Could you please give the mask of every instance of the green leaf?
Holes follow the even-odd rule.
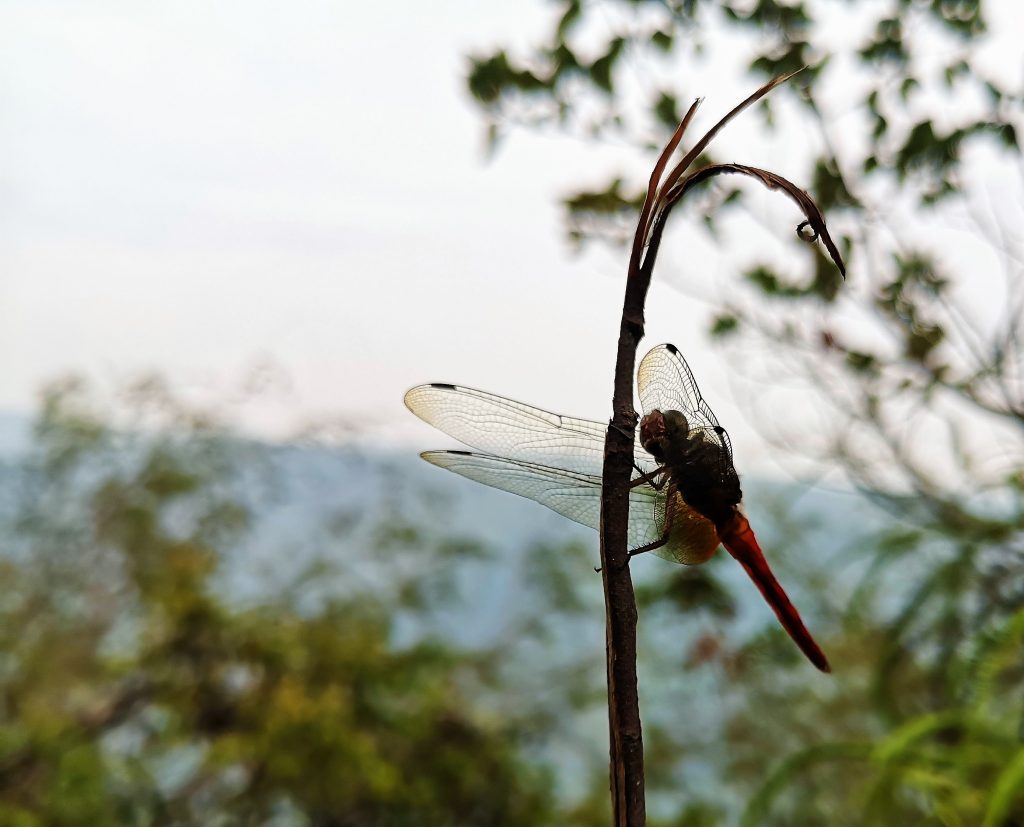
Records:
[[[745,278],[764,292],[769,295],[778,295],[781,291],[780,280],[776,273],[766,266],[760,265],[744,273]]]
[[[681,120],[677,97],[671,93],[662,91],[654,105],[653,110],[655,117],[660,124],[664,126],[667,130],[672,131],[677,127]]]
[[[710,334],[714,337],[722,337],[737,332],[740,324],[740,320],[735,314],[724,312],[716,315],[710,327]]]
[[[996,133],[1005,147],[1019,151],[1020,148],[1017,136],[1016,127],[1009,122],[996,125]]]
[[[626,42],[623,37],[615,37],[609,43],[606,53],[591,64],[589,71],[590,76],[594,83],[607,94],[611,94],[613,90],[613,70],[615,65],[622,53]]]
[[[472,58],[467,83],[471,95],[482,105],[490,107],[497,103],[501,97],[511,91],[534,93],[553,89],[552,81],[542,79],[528,69],[517,69],[510,64],[507,54],[503,51],[498,51],[492,55],[480,58]]]
[[[743,812],[740,823],[741,827],[759,827],[766,822],[773,800],[802,773],[818,764],[841,761],[862,761],[867,759],[871,752],[871,744],[848,742],[822,744],[797,752],[782,762],[766,779],[747,804]]]
[[[899,17],[891,17],[878,20],[871,42],[860,49],[858,53],[863,60],[873,63],[892,63],[902,67],[907,63],[909,56],[904,45],[902,22]]]
[[[963,713],[959,710],[949,710],[941,712],[928,714],[917,717],[893,731],[878,742],[872,752],[871,760],[882,763],[886,763],[897,760],[916,745],[920,740],[934,736],[953,728],[959,728],[963,722]]]
[[[982,827],[1000,827],[1005,824],[1016,799],[1020,803],[1019,793],[1024,787],[1024,749],[1020,749],[1016,754],[1013,759],[1000,774],[997,779],[988,802]]]
[[[947,86],[952,86],[955,80],[960,77],[970,73],[970,66],[966,61],[962,59],[946,66],[944,70],[944,79]]]
[[[921,85],[919,81],[914,76],[908,76],[901,82],[899,92],[900,98],[906,103],[909,99],[910,95],[914,90],[919,89]]]
[[[823,212],[842,207],[854,207],[859,206],[859,202],[849,191],[844,180],[831,160],[822,157],[817,159],[815,166],[811,190],[814,194],[819,207]]]
[[[975,37],[984,33],[986,29],[986,25],[981,13],[981,4],[979,0],[932,0],[930,6],[926,6],[934,17],[957,35],[964,39]]]
[[[560,18],[556,27],[556,38],[559,43],[564,44],[565,38],[568,33],[580,19],[582,9],[580,0],[568,0],[565,5],[565,10]]]
[[[665,31],[660,30],[655,32],[651,36],[651,43],[662,52],[670,52],[674,44],[674,38],[671,30]]]
[[[750,71],[769,77],[775,77],[795,72],[806,67],[812,67],[804,71],[809,80],[813,79],[815,69],[812,64],[809,53],[809,44],[803,40],[797,39],[787,43],[780,49],[761,55],[753,60],[750,65]]]
[[[851,350],[846,353],[846,364],[853,372],[864,374],[876,374],[878,369],[878,362],[877,357],[869,353]]]

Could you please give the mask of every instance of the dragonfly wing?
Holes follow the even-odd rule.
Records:
[[[699,430],[704,432],[704,437],[713,444],[721,444],[726,450],[730,464],[732,460],[732,448],[728,435],[720,425],[716,417],[701,395],[690,368],[682,355],[674,345],[664,344],[654,348],[644,357],[639,365],[637,379],[638,392],[644,412],[678,410],[686,416],[693,432]]]
[[[533,500],[576,522],[597,530],[600,525],[601,477],[488,454],[459,451],[430,451],[420,454],[426,461],[477,482]],[[629,548],[637,548],[655,541],[662,536],[665,494],[645,484],[630,490]]]
[[[684,358],[674,345],[664,344],[654,348],[642,359],[638,369],[637,382],[639,396],[645,414],[655,410],[678,410],[688,414],[698,414],[703,424],[718,425],[718,420],[702,397],[689,367]]]
[[[486,392],[460,386],[434,383],[415,387],[405,395],[405,404],[414,414],[467,446],[488,454],[592,476],[600,476],[602,471],[606,425],[593,421],[563,416]],[[637,463],[647,474],[655,470],[656,464],[636,440],[633,454]]]

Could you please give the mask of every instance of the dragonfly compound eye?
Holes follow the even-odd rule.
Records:
[[[670,436],[687,436],[689,432],[689,424],[687,419],[681,412],[674,410],[670,410],[663,413],[667,431]]]

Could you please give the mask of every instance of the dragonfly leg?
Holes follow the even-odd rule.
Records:
[[[666,545],[669,539],[669,531],[666,531],[662,537],[658,540],[640,547],[628,551],[628,557],[631,558],[640,554],[660,548]]]
[[[663,547],[668,543],[671,533],[675,510],[671,505],[666,505],[665,523],[662,536],[657,540],[634,549],[628,550],[626,559],[622,567],[624,568],[634,556]],[[674,502],[676,490],[675,486],[670,484],[668,489],[666,502],[670,504]],[[657,484],[659,488],[664,486],[665,482],[670,478],[666,474],[664,479]],[[602,568],[595,567],[595,572],[600,573]],[[664,467],[654,472],[663,471]],[[638,470],[641,474],[645,472]],[[654,485],[653,481],[649,484]]]
[[[624,436],[631,440],[635,437],[635,427],[628,429],[622,427],[618,425],[613,422],[609,422],[609,427],[614,429]]]
[[[657,540],[637,548],[628,551],[628,559],[640,554],[658,549],[663,547],[669,542],[674,520],[675,509],[673,505],[675,501],[676,490],[675,486],[670,484],[667,494],[666,501],[666,509],[664,526],[662,536]],[[669,479],[667,475],[662,479],[662,484]]]
[[[616,571],[620,571],[627,566],[628,566],[630,554],[627,551],[627,556],[625,562],[620,566],[614,569]],[[595,573],[601,573],[604,567],[594,567]]]
[[[661,466],[649,474],[645,472],[634,462],[634,468],[640,475],[639,479],[634,480],[630,483],[630,487],[634,488],[646,483],[656,490],[660,491],[664,486],[668,477],[664,472],[668,466]],[[658,475],[663,475],[659,481],[654,478]]]
[[[626,559],[620,568],[625,568],[633,557],[646,552],[658,549],[666,545],[669,539],[669,530],[666,530],[662,537],[658,540],[644,545],[635,549],[628,550]],[[594,567],[595,572],[600,573],[602,569],[599,567]]]
[[[628,550],[626,560],[620,568],[625,568],[633,557],[646,552],[658,549],[666,545],[669,539],[670,529],[666,529],[662,537],[658,540],[644,545],[635,549]],[[599,567],[594,567],[595,572],[599,573],[603,570]]]

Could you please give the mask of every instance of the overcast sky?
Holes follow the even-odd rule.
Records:
[[[565,247],[556,198],[582,179],[601,181],[611,163],[627,164],[622,148],[590,147],[571,140],[516,133],[493,163],[484,162],[482,124],[463,94],[466,53],[543,32],[554,9],[549,2],[449,0],[431,3],[269,2],[11,2],[0,8],[0,409],[28,412],[43,381],[72,370],[112,387],[144,370],[159,369],[178,387],[198,395],[228,394],[255,368],[277,378],[261,398],[244,406],[243,425],[262,434],[281,434],[309,419],[342,416],[373,426],[373,433],[423,442],[427,437],[400,404],[409,385],[445,380],[480,387],[562,412],[606,418],[625,254],[598,251],[576,258]],[[756,455],[756,437],[743,434],[717,356],[700,348],[709,305],[659,283],[652,296],[647,345],[672,340],[688,353],[714,406],[746,453]],[[706,91],[705,125],[731,106],[740,87],[713,85],[711,69],[687,84]],[[787,173],[785,157],[746,159]]]

